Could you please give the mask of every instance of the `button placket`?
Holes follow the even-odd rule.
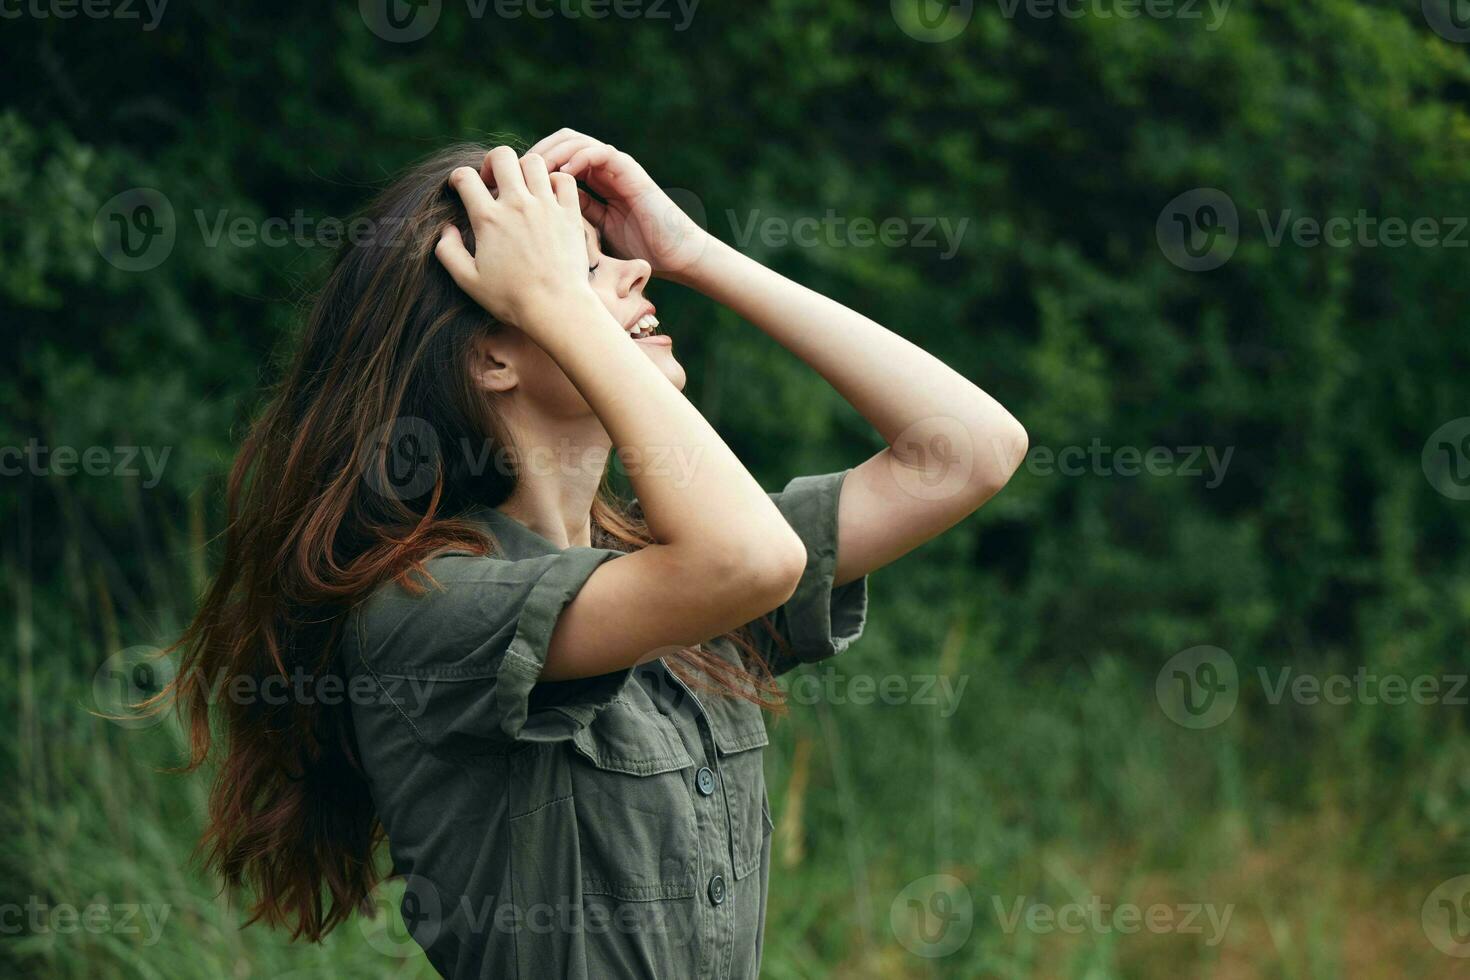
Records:
[[[704,764],[697,770],[694,781],[696,815],[700,826],[709,828],[708,839],[701,835],[699,851],[708,873],[705,894],[709,904],[705,904],[699,919],[710,922],[710,934],[706,937],[708,961],[701,957],[700,976],[724,977],[728,975],[734,952],[734,904],[725,905],[729,894],[728,875],[734,872],[728,862],[733,846],[729,805],[721,788],[721,780],[717,772],[719,757],[708,715],[698,697],[665,665],[660,664],[663,672],[690,701],[704,756]],[[706,962],[712,973],[706,973]]]

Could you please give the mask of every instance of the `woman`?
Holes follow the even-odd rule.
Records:
[[[1026,437],[1018,422],[972,383],[881,326],[764,268],[714,239],[678,210],[630,155],[565,129],[520,156],[507,146],[458,148],[436,156],[394,183],[365,215],[376,233],[344,250],[315,305],[293,366],[246,441],[232,474],[223,565],[185,639],[179,690],[190,709],[195,766],[210,754],[212,721],[225,742],[202,847],[228,884],[254,890],[253,916],[316,941],[365,903],[380,874],[374,845],[386,833],[394,873],[407,878],[404,919],[441,974],[457,977],[755,976],[759,970],[771,826],[762,774],[763,710],[777,703],[776,674],[841,652],[863,629],[866,575],[955,524],[999,490],[1025,455]],[[726,305],[814,368],[881,433],[889,447],[846,473],[799,478],[768,496],[681,392],[686,377],[644,291],[654,275],[681,282]],[[625,507],[603,489],[611,449],[617,447],[637,500]],[[257,696],[209,698],[218,678],[248,679]]]

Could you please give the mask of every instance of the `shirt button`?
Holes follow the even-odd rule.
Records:
[[[722,875],[717,874],[709,881],[708,891],[711,902],[715,905],[720,905],[724,901],[726,894],[726,890],[725,881]]]
[[[696,785],[699,793],[704,796],[709,796],[713,794],[715,790],[715,778],[712,770],[707,767],[701,767],[696,774]]]

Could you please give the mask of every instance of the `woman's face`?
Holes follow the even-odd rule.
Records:
[[[685,371],[673,356],[672,338],[659,332],[654,306],[642,294],[651,276],[651,267],[642,259],[618,259],[603,253],[597,230],[583,218],[589,258],[589,277],[594,291],[618,323],[637,338],[635,342],[674,385],[682,391],[686,381]]]
[[[584,219],[589,259],[589,285],[616,322],[630,334],[631,340],[680,391],[686,384],[686,372],[673,355],[672,339],[659,331],[654,306],[642,295],[652,273],[648,263],[640,259],[619,259],[603,253],[597,230]],[[513,372],[498,383],[488,382],[486,386],[512,398],[522,412],[550,421],[583,419],[593,412],[554,360],[521,331],[507,328],[486,342],[493,348],[491,362],[511,365]]]

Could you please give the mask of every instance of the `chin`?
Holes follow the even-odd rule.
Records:
[[[656,348],[648,352],[648,356],[677,389],[682,391],[686,385],[687,377],[684,368],[667,348]]]

